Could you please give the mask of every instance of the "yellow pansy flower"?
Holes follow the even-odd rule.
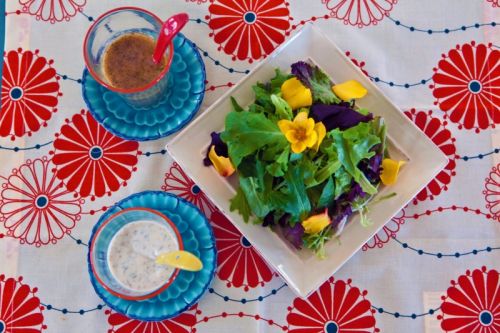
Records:
[[[299,112],[296,116],[293,121],[287,120],[282,120],[278,121],[278,126],[287,139],[291,144],[292,151],[295,153],[301,153],[307,148],[312,148],[320,144],[326,134],[326,130],[322,123],[315,124],[314,119],[308,117],[306,112]]]
[[[341,99],[345,101],[349,101],[353,99],[358,99],[363,97],[367,94],[367,90],[356,80],[351,80],[332,86],[332,90],[335,94],[337,96]]]
[[[392,185],[396,183],[400,167],[406,163],[403,161],[397,161],[387,158],[382,161],[382,171],[380,175],[381,180],[384,185]]]
[[[331,219],[328,215],[328,211],[326,208],[325,211],[322,213],[311,216],[305,220],[301,223],[303,227],[306,234],[315,234],[320,232],[331,223]]]
[[[287,80],[282,84],[281,89],[283,99],[288,103],[293,111],[302,107],[307,107],[312,105],[312,94],[310,89],[303,85],[301,81],[294,77]]]
[[[213,145],[212,145],[209,152],[209,158],[216,170],[221,176],[226,177],[230,176],[231,175],[235,172],[235,169],[230,160],[228,157],[220,156],[218,156],[215,150],[215,146]]]

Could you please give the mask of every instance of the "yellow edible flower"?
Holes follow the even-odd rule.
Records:
[[[403,161],[397,161],[387,158],[382,161],[382,171],[380,176],[381,180],[384,185],[392,185],[396,183],[400,167],[406,163]]]
[[[293,110],[297,109],[301,107],[307,107],[312,105],[312,94],[310,89],[303,85],[301,81],[294,77],[285,81],[281,87],[282,96],[284,100],[288,103]]]
[[[353,99],[363,98],[367,93],[367,91],[358,81],[354,80],[350,80],[345,82],[332,86],[332,90],[335,94],[337,96],[341,99],[345,101],[349,101]]]
[[[315,234],[320,232],[331,223],[331,219],[328,215],[328,211],[326,208],[325,211],[322,213],[315,215],[309,217],[309,218],[305,220],[301,223],[304,229],[306,234]]]
[[[314,120],[308,117],[306,112],[299,112],[296,116],[293,121],[287,120],[282,120],[278,121],[278,125],[281,131],[291,144],[292,151],[295,153],[301,153],[307,148],[314,148],[319,147],[319,145],[325,136],[326,130],[322,123],[315,124]]]
[[[215,150],[215,146],[213,145],[212,145],[209,152],[209,158],[216,170],[221,176],[226,177],[230,176],[231,175],[235,172],[235,169],[231,162],[229,158],[221,156],[218,156]]]

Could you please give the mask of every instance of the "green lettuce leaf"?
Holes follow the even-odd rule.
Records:
[[[327,207],[332,203],[335,198],[335,183],[331,175],[328,179],[328,180],[324,186],[320,197],[317,204],[317,208],[322,208]]]
[[[226,116],[225,123],[225,130],[221,134],[221,139],[227,144],[229,156],[235,167],[238,167],[241,161],[244,157],[254,153],[259,149],[266,145],[285,145],[287,142],[285,137],[281,132],[276,124],[261,114],[256,114],[248,112],[231,112]]]
[[[292,110],[288,103],[282,98],[272,93],[271,97],[271,101],[274,105],[276,114],[280,119],[285,119],[290,120],[294,117],[293,116]]]
[[[237,210],[243,218],[245,222],[248,222],[250,215],[252,214],[250,206],[242,189],[238,187],[235,197],[233,197],[230,201],[230,210],[233,211]]]
[[[308,216],[311,210],[311,204],[307,194],[304,182],[304,171],[300,165],[289,166],[288,171],[284,177],[286,184],[283,191],[287,197],[287,199],[283,207],[282,207],[284,211],[290,213],[292,222],[297,222],[302,220]]]

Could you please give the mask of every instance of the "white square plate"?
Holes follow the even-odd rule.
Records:
[[[305,297],[316,289],[334,273],[367,241],[445,167],[448,161],[444,154],[393,104],[382,93],[319,29],[311,25],[307,25],[278,49],[218,100],[207,110],[167,144],[167,150],[171,155],[273,267],[299,296]],[[383,188],[377,195],[382,196],[391,192],[396,192],[397,196],[373,206],[369,215],[373,222],[372,226],[366,228],[361,226],[357,215],[353,216],[340,237],[341,242],[331,241],[326,245],[327,259],[319,260],[312,252],[306,249],[298,251],[269,229],[256,225],[245,223],[237,212],[229,212],[230,200],[235,194],[237,182],[226,179],[218,175],[213,167],[204,167],[202,162],[210,140],[210,132],[224,130],[224,118],[232,109],[229,96],[234,96],[241,106],[246,106],[255,101],[251,86],[258,82],[268,82],[275,74],[274,69],[278,67],[285,71],[289,70],[291,64],[300,60],[311,60],[327,73],[334,83],[355,79],[368,89],[368,95],[357,102],[358,107],[366,108],[376,115],[382,116],[387,124],[390,154],[400,159],[407,159],[407,163],[402,169],[397,183],[389,188]]]

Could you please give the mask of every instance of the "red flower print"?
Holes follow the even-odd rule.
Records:
[[[452,286],[448,288],[447,295],[442,297],[443,301],[441,308],[442,314],[437,317],[441,322],[441,328],[446,332],[470,332],[493,333],[500,332],[500,289],[499,272],[493,269],[488,271],[485,266],[480,269],[476,269],[471,272],[467,270],[466,275],[462,275],[458,278],[457,282],[451,281]]]
[[[150,322],[136,320],[119,313],[112,312],[108,310],[105,313],[109,315],[108,322],[112,327],[107,331],[110,333],[152,333],[150,332],[159,333],[192,333],[196,332],[195,326],[197,321],[197,315],[201,314],[201,311],[196,309],[196,306],[193,307],[174,318],[162,321]]]
[[[23,6],[22,11],[34,16],[37,20],[48,21],[53,24],[56,22],[60,22],[64,20],[68,21],[79,12],[81,12],[86,3],[86,0],[67,0],[63,1],[57,0],[46,0],[42,1],[36,0],[19,0],[19,3]]]
[[[447,186],[451,181],[452,176],[456,175],[455,169],[456,167],[456,155],[455,138],[451,137],[451,132],[445,128],[443,123],[437,118],[432,117],[432,113],[430,110],[428,113],[412,109],[409,111],[404,112],[442,151],[449,159],[447,166],[420,192],[419,192],[413,201],[414,205],[415,204],[428,198],[432,200],[444,190],[448,190]]]
[[[384,225],[382,229],[377,232],[368,242],[363,245],[362,250],[365,251],[369,249],[376,248],[381,248],[387,243],[394,237],[395,237],[400,228],[401,225],[405,223],[405,209],[402,209],[398,214],[391,219],[388,223]]]
[[[190,179],[175,161],[172,166],[165,175],[164,185],[160,188],[165,191],[170,192],[178,196],[187,200],[195,205],[209,218],[213,212],[217,210],[215,206],[194,182]]]
[[[459,128],[465,127],[467,129],[475,128],[476,132],[489,127],[495,128],[495,124],[500,123],[500,78],[500,51],[491,49],[491,45],[477,44],[472,42],[469,44],[465,44],[449,51],[447,55],[443,55],[443,59],[439,61],[438,67],[433,69],[435,73],[432,78],[435,83],[429,87],[433,90],[433,95],[437,98],[436,103],[451,121],[459,124]]]
[[[52,161],[56,166],[55,170],[57,178],[63,180],[68,190],[77,191],[83,197],[91,196],[91,200],[118,190],[121,185],[126,185],[126,180],[130,179],[132,171],[136,170],[139,142],[125,140],[113,135],[96,122],[89,112],[82,110],[82,112],[73,116],[71,121],[61,127],[60,134],[56,134]]]
[[[290,26],[290,19],[288,5],[284,0],[256,0],[252,1],[246,0],[211,0],[211,4],[209,8],[210,15],[206,17],[208,21],[208,24],[212,31],[211,35],[219,46],[219,50],[223,49],[226,54],[233,55],[233,60],[243,60],[247,59],[251,62],[265,57],[271,53],[276,47],[284,41],[286,31]]]
[[[59,84],[55,69],[51,67],[53,61],[40,56],[38,50],[33,51],[23,51],[19,49],[16,51],[9,51],[4,56],[3,71],[1,93],[0,128],[0,137],[5,137],[10,136],[12,140],[23,135],[38,131],[42,125],[46,127],[46,122],[51,118],[52,114],[57,111],[58,97],[62,95],[59,90]]]
[[[500,5],[499,0],[488,0],[486,1],[492,3],[492,5],[494,8],[499,7],[500,7]]]
[[[495,220],[500,221],[500,164],[497,164],[497,166],[492,168],[488,178],[486,178],[485,183],[485,190],[482,192],[485,196],[486,203],[486,209],[487,207]]]
[[[17,281],[13,278],[6,279],[4,275],[0,275],[0,333],[39,333],[48,327],[43,324],[44,318],[42,313],[43,307],[40,303],[40,300],[35,295],[37,288],[31,289],[29,286],[22,283],[22,277],[19,277]]]
[[[365,299],[367,292],[361,291],[356,287],[351,286],[351,281],[344,282],[343,280],[334,281],[331,277],[330,280],[326,282],[315,292],[306,299],[296,298],[293,302],[293,307],[289,307],[289,312],[286,319],[288,323],[288,332],[293,333],[331,333],[354,332],[358,333],[379,332],[379,329],[375,327],[376,321],[374,315],[375,310],[372,309],[369,301]]]
[[[375,25],[386,16],[388,16],[393,7],[393,5],[397,3],[397,0],[322,0],[322,1],[330,11],[330,15],[333,17],[343,21],[347,25],[357,26],[360,28],[364,26]]]
[[[44,156],[42,159],[28,160],[11,174],[3,185],[0,200],[0,221],[7,230],[7,235],[19,239],[22,244],[33,244],[38,247],[50,243],[54,244],[65,235],[70,233],[72,229],[80,218],[82,199],[75,197],[74,193],[68,191],[51,171],[52,167]]]
[[[239,287],[243,286],[245,291],[249,291],[249,287],[253,288],[270,281],[274,274],[268,266],[248,241],[232,224],[221,212],[217,211],[212,214],[211,221],[214,232],[218,254],[217,258],[218,264],[218,269],[217,274],[220,279],[227,281],[227,286]]]

